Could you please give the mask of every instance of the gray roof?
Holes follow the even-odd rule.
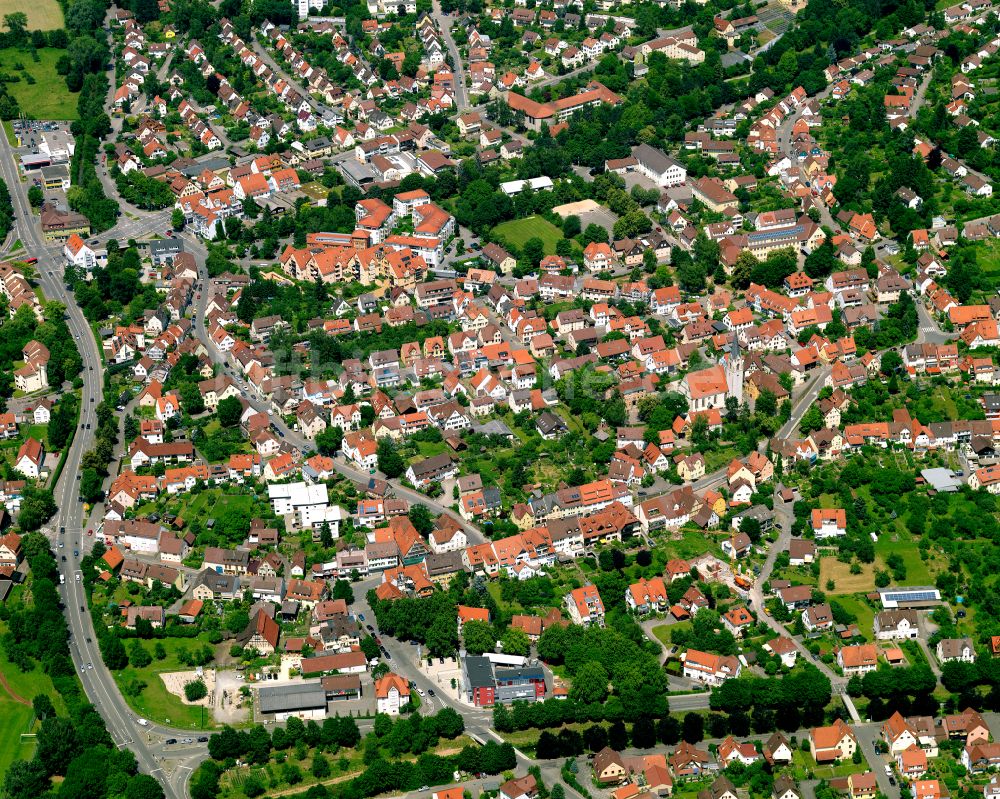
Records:
[[[679,162],[662,151],[648,144],[644,143],[636,147],[633,154],[637,161],[657,173],[661,173],[674,166],[679,166]]]
[[[319,708],[325,708],[327,703],[325,691],[319,682],[313,683],[296,683],[288,685],[260,688],[258,694],[260,712],[266,714],[301,711]]]

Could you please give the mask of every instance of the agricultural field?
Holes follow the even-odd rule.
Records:
[[[27,27],[29,31],[38,30],[46,31],[59,29],[65,26],[62,10],[57,0],[0,0],[0,17],[12,13],[21,12],[27,15],[28,21]]]
[[[556,226],[539,216],[531,216],[524,219],[512,220],[501,224],[494,228],[494,232],[512,245],[520,249],[530,238],[538,238],[543,242],[546,254],[554,254],[556,242],[563,237],[561,231]]]
[[[820,574],[818,587],[825,592],[827,584],[832,581],[836,587],[829,593],[844,594],[850,594],[867,592],[874,589],[874,578],[875,564],[858,563],[862,571],[857,574],[852,574],[850,564],[843,563],[833,556],[828,556],[821,559]]]
[[[56,62],[66,51],[61,49],[44,48],[37,51],[40,60],[34,61],[29,53],[15,48],[0,49],[0,72],[21,78],[16,82],[10,82],[6,84],[9,91],[16,99],[22,111],[33,118],[45,120],[73,120],[77,118],[77,93],[71,93],[66,86],[64,78],[56,72]],[[11,0],[1,0],[0,5],[6,7]],[[40,5],[46,6],[47,0]]]

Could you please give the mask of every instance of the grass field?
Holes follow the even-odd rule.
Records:
[[[54,30],[64,27],[64,20],[61,8],[57,0],[0,0],[0,17],[15,12],[22,12],[26,14],[28,19],[28,30]]]
[[[33,712],[30,706],[26,706],[10,699],[8,695],[0,689],[0,743],[0,775],[5,775],[8,768],[14,760],[21,758],[29,759],[33,756],[35,744],[30,739],[22,744],[20,734],[29,731],[28,727],[33,717]]]
[[[45,48],[38,51],[39,61],[35,62],[28,53],[14,48],[0,49],[0,72],[21,76],[19,81],[6,84],[9,91],[16,99],[22,111],[30,117],[43,120],[72,120],[77,118],[77,102],[78,94],[69,92],[63,77],[56,72],[55,66],[57,61],[67,51],[53,48]],[[0,6],[6,7],[11,0],[0,0]],[[35,80],[34,84],[28,82],[27,74]],[[40,5],[45,8],[50,0],[45,0]]]
[[[671,640],[671,628],[675,625],[662,624],[652,628],[653,635],[662,643],[666,645],[670,644]]]
[[[917,543],[906,533],[897,533],[887,530],[881,534],[875,547],[876,553],[876,562],[881,566],[885,558],[894,553],[900,555],[906,568],[906,577],[898,581],[894,580],[893,584],[906,585],[934,585],[934,577],[927,564],[921,559]]]
[[[519,249],[530,239],[534,237],[541,239],[544,245],[546,254],[554,254],[557,241],[563,237],[561,230],[540,216],[532,216],[524,219],[508,221],[494,228],[494,232]]]
[[[857,619],[857,624],[861,632],[867,638],[871,638],[873,634],[873,622],[875,611],[861,598],[853,596],[830,595],[828,598],[837,601],[846,610],[854,615]]]
[[[29,731],[34,714],[30,706],[14,699],[12,694],[30,703],[33,698],[40,694],[48,694],[58,714],[65,715],[66,707],[61,695],[56,691],[51,680],[38,665],[32,671],[24,672],[7,660],[4,650],[0,646],[0,670],[7,687],[0,686],[0,780],[13,760],[20,758],[31,759],[35,745],[33,740],[21,741],[21,734]],[[0,627],[0,634],[6,633],[6,624]],[[17,589],[19,594],[24,589]]]
[[[208,641],[204,636],[192,639],[181,639],[169,638],[161,639],[167,654],[165,659],[161,661],[154,659],[150,665],[141,669],[130,667],[114,674],[115,678],[128,704],[141,716],[158,723],[167,723],[178,728],[201,729],[214,727],[215,723],[210,709],[193,706],[184,704],[180,698],[168,691],[159,675],[166,672],[185,671],[193,669],[179,661],[178,654],[181,649],[193,651],[203,646]],[[138,696],[131,696],[124,688],[137,679],[146,684]],[[147,641],[142,643],[149,653],[153,654],[155,642]],[[132,647],[129,641],[127,648]]]
[[[850,594],[871,591],[874,587],[874,564],[859,564],[862,570],[860,574],[850,574],[850,565],[841,562],[831,555],[821,559],[818,587],[825,592],[827,583],[831,579],[835,585],[833,593],[842,594]]]

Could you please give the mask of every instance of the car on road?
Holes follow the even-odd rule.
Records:
[[[426,696],[426,692],[422,689],[418,687],[417,690],[418,694],[422,697]]]
[[[59,541],[58,543],[58,547],[61,548],[65,547],[64,546],[64,542],[63,541]]]
[[[168,738],[170,739],[166,739],[165,744],[168,745],[176,744],[177,743],[177,739],[173,738]]]
[[[147,720],[143,718],[137,718],[137,723],[141,726],[148,726],[149,724],[148,720]]]
[[[435,696],[435,692],[433,688],[427,690],[427,692],[429,696],[433,697]]]
[[[92,662],[88,662],[87,664],[87,668],[88,670],[92,670],[93,669],[93,665]]]
[[[369,632],[374,632],[374,629],[373,625],[367,623],[366,628]]]
[[[61,557],[61,561],[64,562],[67,560],[65,555],[62,555]]]
[[[80,612],[83,613],[85,612],[85,606],[81,605],[80,608]]]
[[[76,549],[73,550],[74,557],[79,557],[79,551]]]
[[[202,736],[197,739],[199,743],[204,743],[208,742],[209,738],[208,736]]]
[[[364,614],[360,613],[359,612],[358,617],[359,621],[363,622],[365,621],[365,617]]]

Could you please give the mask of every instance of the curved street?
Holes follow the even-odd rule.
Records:
[[[97,426],[96,407],[101,402],[104,371],[102,360],[90,326],[62,280],[62,245],[44,242],[37,218],[28,203],[25,184],[20,180],[13,150],[5,136],[0,136],[0,174],[10,189],[17,233],[28,252],[37,256],[38,281],[47,299],[64,303],[69,328],[75,339],[83,362],[81,408],[79,426],[66,454],[65,465],[52,491],[59,509],[47,527],[60,570],[67,582],[60,589],[69,626],[71,655],[87,696],[101,714],[113,739],[119,747],[126,746],[134,752],[141,770],[155,777],[162,783],[167,799],[184,799],[189,771],[178,766],[169,777],[164,771],[161,755],[152,743],[152,736],[168,732],[172,735],[185,732],[141,727],[122,696],[110,672],[104,667],[86,600],[75,551],[82,552],[87,537],[83,528],[83,505],[79,500],[77,486],[83,454],[93,446]],[[58,539],[62,540],[67,560],[63,563],[59,556]]]

